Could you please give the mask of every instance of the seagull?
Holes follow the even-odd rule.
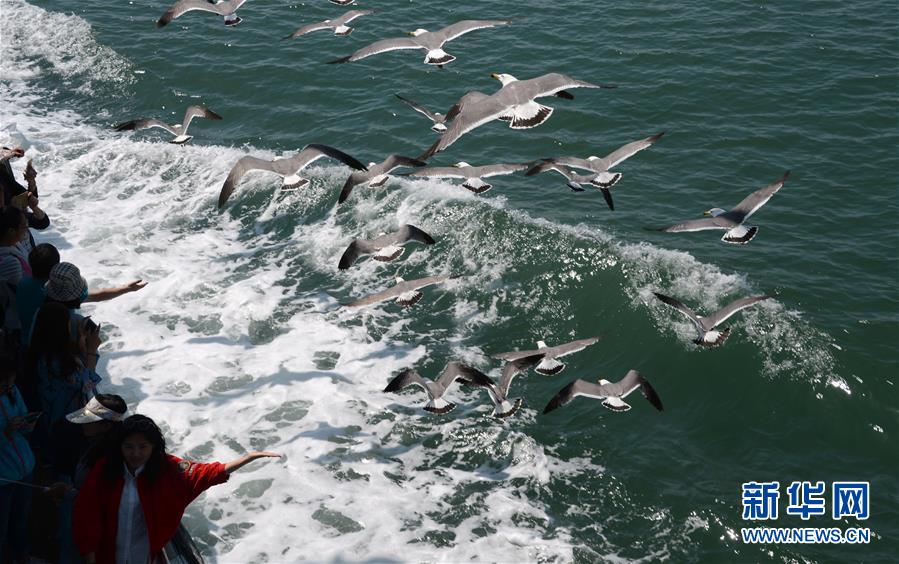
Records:
[[[542,358],[534,370],[540,374],[548,376],[558,374],[565,368],[565,364],[557,361],[556,358],[564,356],[580,351],[589,346],[599,341],[601,337],[594,337],[573,341],[551,347],[547,346],[544,341],[537,341],[537,350],[509,352],[493,355],[493,358],[512,361],[539,354]]]
[[[724,243],[737,244],[746,244],[755,237],[758,231],[758,226],[747,226],[743,223],[770,199],[782,186],[791,172],[787,171],[784,175],[773,183],[752,193],[730,210],[726,211],[720,208],[713,208],[705,213],[708,217],[686,221],[660,229],[658,231],[671,232],[689,232],[718,229],[727,231],[721,238]]]
[[[719,331],[712,330],[718,325],[741,310],[762,301],[774,297],[769,295],[742,298],[731,303],[708,317],[700,317],[690,308],[676,299],[657,292],[653,293],[658,299],[682,313],[692,321],[698,332],[698,337],[693,342],[698,345],[709,347],[716,347],[724,343],[730,332],[730,328],[725,328]]]
[[[573,88],[615,88],[615,85],[604,85],[581,81],[560,73],[552,73],[531,79],[518,81],[513,75],[495,73],[490,75],[503,84],[500,90],[484,98],[475,100],[447,113],[446,120],[452,123],[437,142],[424,153],[421,158],[427,158],[447,148],[466,133],[495,119],[499,119],[510,122],[510,127],[514,129],[525,129],[535,127],[544,122],[553,113],[553,108],[536,103],[535,98],[554,96],[570,99],[574,97],[565,90]]]
[[[640,151],[649,147],[664,135],[664,132],[646,138],[626,144],[605,157],[590,156],[586,159],[571,157],[558,157],[544,159],[525,173],[527,177],[540,173],[553,170],[563,175],[568,181],[568,186],[574,191],[580,192],[584,191],[580,184],[587,183],[600,189],[610,209],[615,210],[610,190],[620,179],[623,174],[616,172],[608,172],[611,168]],[[583,175],[575,173],[570,167],[588,170],[591,174]]]
[[[234,13],[244,4],[246,0],[220,0],[216,1],[206,0],[178,0],[162,15],[156,23],[156,27],[160,28],[165,26],[175,19],[187,12],[197,10],[215,13],[223,16],[225,25],[233,26],[238,24],[243,20]]]
[[[423,63],[440,67],[456,59],[441,48],[447,42],[475,30],[494,27],[511,23],[505,20],[464,20],[433,32],[420,28],[409,33],[409,37],[387,39],[378,41],[360,49],[350,55],[328,62],[331,64],[353,62],[380,53],[397,50],[422,49],[427,52]]]
[[[339,17],[321,22],[304,25],[291,34],[282,39],[294,39],[314,31],[325,30],[334,30],[334,35],[341,36],[346,36],[352,33],[354,28],[347,26],[348,23],[359,17],[375,13],[375,10],[350,10]]]
[[[506,363],[503,368],[500,382],[486,387],[494,406],[493,416],[499,418],[505,418],[514,414],[520,407],[522,403],[522,398],[516,398],[511,401],[508,397],[508,391],[515,376],[536,364],[543,358],[543,354],[531,355],[533,356],[523,357]],[[477,385],[466,380],[462,380],[463,385]]]
[[[543,412],[545,414],[567,404],[577,396],[583,396],[603,400],[601,405],[613,411],[622,412],[630,410],[631,406],[622,400],[639,387],[643,396],[659,411],[663,411],[663,405],[657,393],[647,380],[638,371],[631,369],[619,382],[613,383],[603,379],[597,384],[579,379],[567,385],[548,403]]]
[[[425,167],[400,175],[407,176],[437,178],[461,178],[465,179],[462,186],[472,192],[479,194],[491,189],[492,185],[482,180],[483,177],[511,174],[529,167],[531,163],[498,164],[479,166],[474,166],[462,161],[450,167]]]
[[[406,224],[397,231],[389,234],[384,234],[371,240],[358,238],[354,240],[346,249],[340,259],[338,268],[344,270],[350,268],[362,255],[373,254],[373,260],[384,262],[393,261],[404,253],[404,249],[401,245],[413,241],[422,243],[426,245],[433,245],[436,241],[427,233],[411,224]]]
[[[401,372],[387,385],[383,392],[396,392],[411,385],[420,385],[428,394],[429,400],[423,409],[436,414],[445,414],[453,410],[457,406],[443,399],[444,394],[448,388],[455,380],[463,378],[471,385],[482,387],[495,385],[491,379],[481,372],[460,362],[453,361],[448,363],[436,381],[424,379],[414,370],[408,369]]]
[[[117,131],[128,131],[156,127],[161,128],[176,136],[169,142],[175,144],[184,144],[191,140],[193,136],[187,135],[187,130],[192,120],[196,117],[206,118],[216,120],[222,120],[221,116],[202,105],[192,105],[186,109],[182,124],[169,125],[161,121],[154,119],[141,119],[133,120],[115,125],[114,128]]]
[[[388,289],[347,304],[346,307],[359,307],[377,303],[391,299],[395,299],[397,304],[404,307],[409,307],[419,302],[423,296],[419,289],[427,286],[444,282],[450,278],[447,276],[433,276],[415,280],[407,281],[400,277],[395,277],[396,285]]]
[[[370,162],[366,171],[356,172],[352,173],[345,183],[338,198],[338,204],[343,203],[349,196],[353,189],[357,186],[361,186],[367,184],[372,187],[378,187],[386,183],[389,178],[388,173],[399,167],[422,167],[426,165],[424,161],[402,156],[391,154],[381,163],[376,163]]]
[[[269,161],[250,156],[244,156],[233,166],[223,186],[219,196],[218,207],[222,208],[245,173],[251,170],[262,170],[274,172],[282,177],[282,190],[291,190],[307,185],[309,180],[299,176],[299,172],[313,162],[324,156],[336,159],[357,170],[367,170],[363,164],[353,157],[339,150],[329,146],[320,144],[309,144],[293,156]]]

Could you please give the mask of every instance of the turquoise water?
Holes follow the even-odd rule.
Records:
[[[896,7],[888,2],[782,4],[745,2],[615,4],[571,2],[476,3],[360,2],[380,12],[358,19],[348,39],[320,32],[292,41],[279,39],[300,26],[344,11],[324,0],[299,4],[250,1],[240,10],[245,22],[229,29],[213,16],[191,12],[160,31],[153,26],[166,3],[3,0],[0,141],[26,145],[41,176],[43,205],[55,220],[51,240],[97,284],[139,275],[152,281],[145,292],[95,307],[97,319],[108,320],[105,377],[139,411],[166,421],[173,451],[222,460],[253,447],[285,451],[288,461],[249,469],[193,506],[188,518],[206,552],[222,561],[330,559],[758,562],[893,561],[899,547],[897,481],[899,294],[897,290],[897,31]],[[381,188],[359,188],[339,209],[334,206],[347,170],[323,161],[312,169],[310,189],[282,196],[274,176],[249,174],[222,213],[214,205],[228,169],[245,153],[270,158],[314,142],[333,145],[368,163],[394,153],[416,156],[436,139],[426,120],[393,98],[396,92],[443,112],[467,90],[495,91],[494,71],[529,78],[551,71],[618,86],[615,90],[573,90],[575,100],[547,99],[556,112],[540,128],[514,132],[498,121],[478,128],[432,159],[432,164],[510,162],[557,155],[604,155],[627,142],[665,131],[659,143],[622,164],[612,213],[597,192],[572,193],[558,175],[495,177],[493,190],[477,198],[446,182],[393,180]],[[754,480],[779,480],[783,486],[794,480],[871,482],[871,518],[860,524],[874,533],[869,546],[743,545],[740,484]],[[494,353],[601,334],[602,342],[568,359],[568,369],[552,379],[533,374],[517,378],[511,395],[525,397],[525,409],[506,421],[492,420],[485,396],[459,391],[453,396],[461,408],[442,419],[422,414],[420,392],[388,397],[379,391],[401,367],[434,376],[448,360],[462,359],[498,377]],[[424,66],[418,51],[383,54],[344,66],[323,64],[377,39],[469,18],[513,17],[510,26],[474,32],[446,46],[458,59],[441,70]],[[791,170],[784,188],[752,218],[760,234],[746,247],[723,245],[715,233],[672,234],[646,231],[734,203]],[[659,415],[637,395],[628,414],[613,413],[584,398],[549,416],[537,415],[554,393],[574,378],[616,380],[634,367],[652,382],[667,408]],[[721,349],[697,350],[688,322],[652,298],[652,290],[674,295],[703,312],[747,294],[774,293],[777,300],[732,318],[732,336]],[[345,274],[335,267],[351,238],[391,230],[405,221],[423,227],[439,241],[432,249],[410,248],[396,264],[361,263]],[[408,312],[387,304],[356,315],[336,305],[385,287],[395,273],[408,279],[442,273],[459,277]],[[172,147],[157,130],[115,135],[112,124],[141,116],[177,121],[190,103],[204,103],[224,117],[222,122],[194,120],[190,146]],[[771,525],[831,527],[830,515],[803,522],[786,516]]]

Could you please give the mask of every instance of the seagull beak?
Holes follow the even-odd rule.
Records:
[[[711,212],[711,210],[707,210],[703,212],[703,216],[707,216],[707,217],[712,215]]]
[[[499,77],[497,73],[491,73],[490,77],[494,79],[500,80],[499,79]]]

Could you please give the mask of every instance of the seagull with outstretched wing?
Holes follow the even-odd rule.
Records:
[[[741,310],[773,297],[768,295],[749,297],[736,300],[707,317],[699,316],[690,308],[678,300],[654,291],[655,296],[661,301],[685,315],[696,327],[699,336],[692,342],[698,345],[708,347],[721,346],[730,334],[730,328],[725,328],[719,331],[714,330],[715,327]]]
[[[222,208],[240,181],[247,172],[253,170],[261,170],[275,173],[282,177],[282,190],[292,190],[309,184],[309,180],[300,176],[299,172],[315,161],[323,157],[330,157],[340,161],[348,166],[357,170],[367,170],[364,164],[353,157],[335,148],[320,144],[309,144],[293,156],[269,161],[251,156],[242,157],[232,168],[224,183],[218,199],[218,207]]]
[[[382,235],[370,240],[360,238],[354,239],[346,249],[340,259],[338,268],[344,270],[349,268],[362,256],[371,254],[373,259],[382,262],[393,261],[404,253],[403,245],[409,242],[419,242],[429,246],[435,244],[435,240],[427,233],[415,226],[408,224],[403,226],[398,230],[392,233]]]
[[[442,415],[451,412],[457,405],[444,400],[443,396],[450,385],[458,379],[463,379],[470,385],[481,387],[486,387],[495,385],[492,379],[476,369],[457,361],[453,361],[448,363],[438,378],[434,381],[421,377],[418,373],[410,369],[402,371],[391,380],[383,392],[397,392],[406,387],[417,384],[427,392],[429,400],[423,409],[433,413]]]
[[[753,225],[745,225],[746,220],[773,197],[783,185],[789,176],[791,171],[787,171],[783,176],[771,184],[752,193],[733,208],[728,211],[721,208],[713,208],[704,213],[707,217],[699,219],[688,220],[657,230],[665,232],[688,232],[710,230],[725,230],[724,235],[720,238],[723,242],[733,244],[746,244],[755,237],[759,228]]]
[[[175,19],[188,12],[193,11],[203,11],[217,14],[223,16],[225,25],[233,26],[238,24],[243,20],[234,13],[244,4],[246,0],[219,0],[215,1],[207,0],[178,0],[162,15],[156,23],[156,27],[160,28],[165,26]]]
[[[400,277],[395,278],[396,284],[392,287],[347,304],[346,307],[361,307],[389,300],[394,299],[398,305],[405,307],[410,307],[420,301],[423,297],[423,293],[419,291],[423,287],[444,282],[449,280],[450,276],[432,276],[419,279],[407,281]]]
[[[590,156],[585,159],[574,157],[558,157],[542,159],[525,173],[526,177],[548,171],[556,171],[568,180],[568,187],[577,192],[585,191],[580,185],[586,183],[599,189],[610,209],[614,209],[610,188],[619,182],[622,176],[620,172],[609,172],[611,168],[637,153],[651,146],[663,136],[664,132],[646,138],[626,144],[605,157]],[[587,175],[576,174],[571,167],[589,171]]]
[[[192,120],[197,117],[215,120],[222,120],[221,116],[202,105],[191,105],[186,109],[182,124],[169,125],[159,120],[142,118],[118,124],[114,126],[115,131],[130,131],[149,128],[161,128],[176,136],[169,142],[175,144],[184,144],[191,140],[193,136],[187,135],[187,130]]]
[[[523,358],[538,355],[542,358],[535,367],[535,371],[542,375],[551,376],[559,373],[567,366],[555,359],[578,352],[599,341],[600,336],[577,340],[550,347],[542,340],[537,342],[538,349],[534,350],[509,352],[493,355],[494,358],[510,361],[514,361]]]
[[[569,384],[557,393],[547,405],[543,412],[545,414],[567,404],[579,396],[602,400],[602,405],[612,411],[623,412],[630,410],[631,406],[622,400],[638,388],[644,397],[659,411],[663,411],[663,405],[657,393],[647,380],[637,370],[630,370],[620,381],[614,383],[601,379],[598,384],[579,379]]]

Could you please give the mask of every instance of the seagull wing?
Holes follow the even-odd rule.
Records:
[[[192,120],[196,117],[206,118],[216,120],[222,120],[222,117],[218,114],[201,105],[192,105],[187,108],[182,124],[182,127],[180,133],[185,134]]]
[[[289,159],[291,169],[287,174],[292,174],[298,172],[313,162],[325,156],[333,158],[342,162],[353,169],[360,170],[368,170],[365,165],[353,157],[331,146],[320,144],[310,144],[294,156]]]
[[[290,35],[284,37],[283,39],[293,39],[315,31],[332,29],[340,24],[330,21],[325,21],[308,24],[300,27]]]
[[[741,310],[751,306],[761,301],[772,298],[773,296],[764,295],[766,296],[759,296],[743,298],[733,302],[711,315],[701,320],[705,326],[706,330],[710,330]]]
[[[115,125],[114,127],[115,131],[126,131],[157,127],[163,129],[175,135],[179,135],[179,132],[171,126],[161,121],[154,119],[137,119]]]
[[[346,307],[360,307],[388,300],[396,297],[403,293],[418,289],[433,284],[441,283],[449,278],[446,276],[435,276],[409,281],[401,282],[390,288],[347,304]]]
[[[355,19],[362,16],[371,14],[375,13],[376,10],[366,9],[364,10],[351,10],[347,12],[335,20],[334,21],[335,23],[344,25],[349,23]]]
[[[434,383],[441,396],[455,380],[461,378],[465,379],[468,385],[479,387],[490,387],[495,386],[495,382],[487,375],[476,369],[460,362],[454,361],[448,363],[441,374]]]
[[[404,173],[400,176],[426,177],[431,178],[467,178],[471,176],[467,172],[468,168],[456,167],[422,167],[406,173]]]
[[[549,358],[557,358],[578,352],[591,345],[599,341],[601,337],[592,337],[573,341],[563,344],[547,348],[544,352],[545,356]]]
[[[512,82],[503,87],[497,94],[507,90],[514,93],[521,100],[533,100],[540,97],[552,96],[564,90],[575,88],[615,88],[615,85],[602,85],[579,80],[560,73],[551,73],[531,79]]]
[[[435,240],[427,233],[414,225],[406,224],[395,233],[397,242],[414,241],[429,245],[435,244]]]
[[[659,411],[663,411],[663,405],[658,395],[654,389],[650,384],[638,371],[631,369],[620,381],[600,386],[605,390],[608,395],[623,398],[627,396],[635,390],[639,388],[643,396]]]
[[[549,171],[556,171],[568,180],[572,180],[576,175],[575,171],[568,167],[560,163],[560,159],[553,159],[551,160],[546,160],[533,166],[526,172],[525,176],[530,176]]]
[[[684,221],[658,230],[665,232],[691,232],[707,230],[728,230],[738,225],[738,222],[734,222],[723,214],[716,217],[708,217]]]
[[[465,102],[455,114],[451,124],[441,136],[420,158],[427,158],[450,146],[463,135],[478,127],[495,119],[507,112],[511,105],[498,96],[504,90],[500,90],[495,94],[482,99],[477,99],[472,102]],[[446,119],[449,120],[449,113]]]
[[[554,157],[543,159],[535,164],[526,174],[529,176],[552,169],[550,165],[553,164],[593,171],[593,165],[591,161],[587,159],[583,159],[575,157]]]
[[[221,210],[239,182],[246,172],[253,170],[263,170],[275,172],[283,176],[285,175],[280,171],[283,167],[282,163],[289,159],[282,159],[275,161],[270,161],[250,156],[244,156],[234,165],[224,183],[218,199],[218,206]]]
[[[447,112],[444,119],[448,123],[454,119],[465,104],[469,104],[490,97],[486,94],[478,91],[470,91],[461,97]]]
[[[546,349],[541,349],[539,350],[515,351],[501,353],[493,355],[492,358],[509,361],[514,361],[522,359],[526,357],[537,356],[544,358]]]
[[[562,388],[550,401],[544,409],[543,413],[545,414],[567,404],[578,396],[584,396],[599,399],[605,399],[609,395],[606,390],[605,386],[578,379]]]
[[[489,28],[511,23],[510,21],[504,20],[464,20],[443,28],[437,31],[433,32],[434,37],[440,40],[440,47],[445,43],[450,41],[474,30]]]
[[[375,252],[381,248],[368,240],[362,239],[355,239],[346,249],[340,259],[338,268],[342,270],[350,268],[361,256]]]
[[[659,300],[672,307],[686,316],[694,323],[699,331],[703,333],[708,330],[704,326],[700,317],[690,308],[678,300],[657,292],[653,292],[654,294]]]
[[[427,166],[425,162],[414,158],[391,154],[385,160],[382,164],[382,173],[388,173],[399,167],[407,167],[414,168]]]
[[[404,37],[402,38],[394,38],[377,41],[352,53],[351,55],[328,62],[331,64],[336,64],[356,61],[380,53],[397,50],[412,49],[420,49],[424,48],[411,37]]]
[[[486,165],[477,167],[473,167],[469,170],[469,174],[480,178],[511,174],[515,172],[523,170],[528,167],[530,163],[510,163],[508,164],[502,164]]]
[[[590,169],[596,172],[604,172],[630,157],[640,151],[644,150],[652,145],[666,133],[661,131],[661,133],[636,141],[627,144],[623,146],[601,159],[587,160],[591,165]]]
[[[417,385],[423,388],[433,400],[434,395],[428,385],[428,381],[421,377],[418,373],[410,369],[408,369],[401,372],[389,382],[383,391],[386,392],[397,392],[406,387],[413,385]]]
[[[512,381],[516,375],[525,371],[538,363],[544,358],[544,354],[536,354],[534,355],[522,357],[508,362],[504,365],[498,386],[503,396],[506,397]]]
[[[163,27],[172,21],[187,12],[196,10],[205,11],[218,14],[223,16],[231,14],[239,8],[246,0],[229,0],[215,4],[205,0],[179,0],[170,7],[159,19],[156,24],[157,29]]]
[[[790,173],[788,170],[783,176],[773,183],[751,194],[724,215],[731,217],[736,222],[741,223],[753,214],[769,200],[783,185]]]
[[[398,94],[395,94],[395,97],[399,99],[416,111],[424,115],[429,118],[432,122],[437,123],[440,121],[436,114],[432,112],[418,103],[410,99],[408,99]]]

